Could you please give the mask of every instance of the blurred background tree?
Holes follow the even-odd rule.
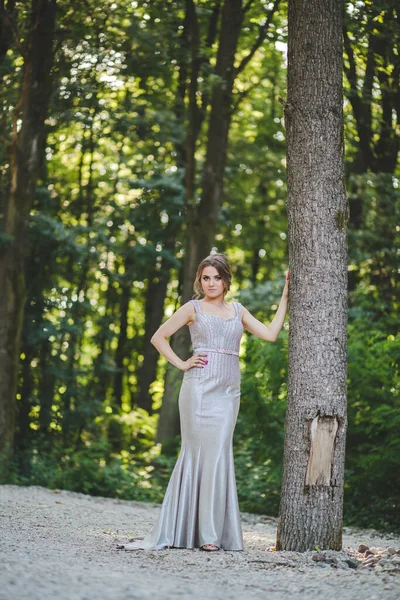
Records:
[[[210,214],[204,211],[207,165],[214,165],[211,121],[213,101],[226,75],[217,69],[224,4],[221,0],[132,2],[127,0],[85,1],[73,7],[64,0],[57,0],[49,66],[41,73],[49,91],[45,114],[33,117],[33,127],[42,127],[30,207],[19,235],[8,229],[16,142],[25,129],[20,103],[32,54],[32,16],[42,3],[38,0],[27,3],[7,0],[0,4],[1,151],[0,184],[0,263],[6,265],[13,248],[24,261],[23,316],[21,331],[9,332],[20,361],[7,357],[16,370],[16,395],[1,393],[1,414],[9,414],[7,431],[14,448],[12,461],[3,460],[2,481],[64,488],[108,496],[161,501],[179,446],[179,439],[156,444],[156,435],[168,418],[162,410],[167,365],[148,342],[159,324],[177,308],[188,293],[188,243],[205,223],[211,246],[229,256],[235,276],[231,297],[239,299],[260,319],[269,322],[283,287],[287,258],[285,134],[279,96],[286,97],[286,3],[256,1],[234,2],[238,17],[233,64],[235,75],[229,97],[217,103],[228,125],[225,154],[219,165],[219,199]],[[344,95],[347,186],[350,206],[349,253],[349,421],[346,464],[345,523],[399,530],[400,454],[398,285],[399,257],[399,14],[395,2],[346,2],[344,41],[345,86]],[[276,515],[279,505],[287,372],[287,329],[273,345],[245,335],[242,346],[242,404],[235,436],[235,458],[241,509]],[[14,322],[3,318],[0,334],[0,353],[9,352],[9,342],[4,341],[5,324]]]

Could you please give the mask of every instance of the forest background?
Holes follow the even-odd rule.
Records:
[[[236,40],[224,25],[221,0],[81,1],[50,0],[55,17],[35,46],[48,43],[48,62],[44,62],[41,111],[30,120],[40,129],[39,158],[26,232],[17,243],[23,251],[26,287],[18,376],[13,459],[2,472],[2,482],[63,488],[97,495],[161,502],[179,447],[175,409],[162,410],[167,366],[150,344],[151,334],[182,303],[186,275],[183,260],[192,242],[212,238],[215,251],[226,253],[233,266],[234,284],[229,297],[239,300],[266,323],[276,310],[288,266],[284,119],[279,97],[285,98],[287,14],[286,2],[232,1],[237,10]],[[348,426],[345,479],[344,523],[400,531],[400,496],[399,301],[396,284],[399,268],[400,13],[394,1],[345,2],[344,55],[344,90],[346,178],[350,212],[349,229]],[[287,323],[275,345],[246,335],[241,348],[242,402],[234,442],[237,484],[241,510],[276,515],[278,511],[282,464],[287,371]],[[23,113],[29,100],[25,74],[35,59],[32,38],[43,2],[2,1],[0,8],[1,148],[0,193],[1,213],[9,202],[17,137],[24,129]],[[205,202],[211,166],[217,164],[220,175],[213,183],[214,204]],[[0,259],[14,242],[4,226],[0,236]],[[226,124],[227,146],[213,119]]]

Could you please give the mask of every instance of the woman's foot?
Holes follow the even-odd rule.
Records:
[[[205,544],[201,546],[200,549],[204,551],[218,551],[220,548],[217,546],[213,544]]]

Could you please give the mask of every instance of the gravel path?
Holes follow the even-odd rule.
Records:
[[[53,491],[36,486],[24,487],[0,485],[0,530],[1,540],[0,563],[0,600],[155,600],[188,599],[238,600],[265,599],[266,595],[273,600],[322,600],[338,599],[398,600],[400,596],[400,550],[400,537],[367,530],[344,529],[343,552],[274,552],[270,550],[275,542],[276,519],[243,513],[242,519],[246,551],[206,553],[196,550],[167,550],[150,552],[117,550],[116,545],[146,533],[156,518],[160,507],[156,505],[96,497],[65,491]],[[370,555],[357,553],[359,543],[373,548]]]

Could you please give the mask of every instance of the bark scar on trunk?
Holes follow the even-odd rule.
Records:
[[[338,429],[338,418],[335,416],[318,415],[311,421],[310,428],[310,439],[311,443],[308,463],[305,482],[305,486],[318,485],[330,486],[333,458],[335,437]]]

